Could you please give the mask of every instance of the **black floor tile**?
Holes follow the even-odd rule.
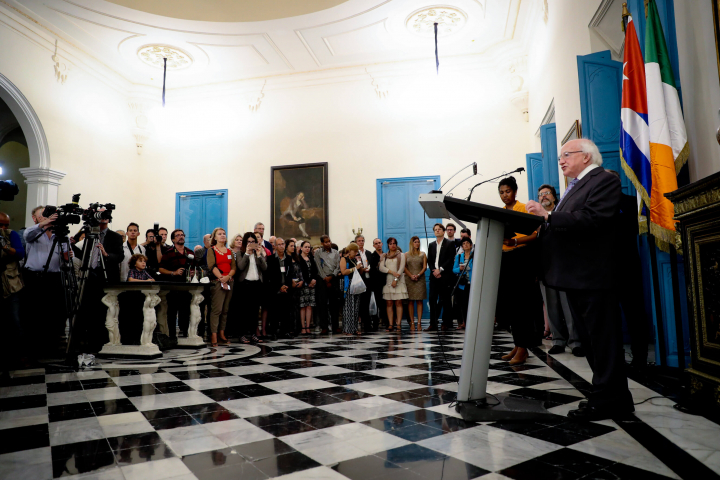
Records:
[[[581,399],[579,397],[551,391],[540,390],[529,388],[519,388],[509,392],[509,395],[513,397],[526,398],[530,399],[541,400],[545,402],[545,408],[551,408],[557,406],[575,402]]]
[[[161,383],[153,384],[154,388],[161,393],[174,393],[190,391],[194,391],[195,390],[182,382],[167,382]]]
[[[671,477],[668,477],[627,465],[620,463],[616,463],[602,470],[593,473],[592,478],[603,480],[614,480],[619,478],[637,480],[667,480]]]
[[[266,427],[264,426],[283,424],[298,420],[291,417],[284,413],[276,413],[272,414],[245,418],[245,420],[254,425],[260,427]]]
[[[398,472],[402,472],[402,467],[392,463],[379,456],[370,455],[363,457],[357,458],[340,462],[332,467],[337,472],[353,480],[367,480],[374,479]]]
[[[424,397],[421,394],[408,391],[398,392],[389,394],[381,395],[382,397],[397,401],[403,402],[409,400]]]
[[[142,413],[146,419],[151,420],[172,417],[181,416],[185,416],[189,414],[177,406],[172,408],[168,408],[155,410],[143,411]]]
[[[195,476],[200,480],[264,480],[268,477],[262,472],[251,462],[228,465],[219,465],[211,469],[195,472]],[[219,463],[229,458],[220,454],[216,454],[215,461]]]
[[[338,398],[315,391],[309,391],[293,392],[286,394],[299,400],[317,407],[317,406],[328,405],[336,403],[340,403],[344,400]]]
[[[269,477],[274,477],[305,470],[321,466],[319,463],[303,454],[298,451],[254,461],[252,465]]]
[[[192,472],[197,476],[202,472],[210,470],[216,470],[220,467],[224,467],[237,466],[248,463],[248,460],[236,452],[234,448],[230,447],[225,449],[209,451],[190,455],[183,457],[183,462],[188,468]],[[214,477],[218,479],[223,477]]]
[[[49,446],[49,441],[48,424],[41,424],[39,425],[27,426],[0,430],[0,454],[15,452]]]
[[[557,377],[551,377],[519,373],[510,373],[491,377],[490,377],[489,381],[525,387],[529,387],[540,384],[550,382],[557,380]]]
[[[402,402],[420,408],[429,408],[446,403],[450,403],[444,401],[439,397],[419,397],[405,400]]]
[[[7,411],[43,407],[47,405],[47,397],[44,393],[40,395],[33,395],[18,397],[13,397],[0,399],[0,411]]]
[[[74,458],[99,456],[108,453],[112,456],[112,452],[107,439],[99,439],[51,447],[51,453],[53,462]]]
[[[91,402],[94,411],[97,416],[110,415],[137,411],[137,409],[129,399],[116,399],[114,400],[107,400]]]
[[[54,422],[92,417],[96,415],[89,401],[88,402],[79,403],[55,406],[48,407],[49,422]]]
[[[279,378],[266,373],[258,373],[254,374],[241,375],[241,377],[256,383],[272,382],[280,380]]]
[[[260,428],[273,435],[279,437],[315,430],[315,428],[309,425],[299,421],[295,420],[285,423],[261,426]]]
[[[180,407],[190,415],[198,415],[207,413],[211,412],[222,411],[227,411],[224,407],[218,404],[213,402],[213,403],[194,405]]]
[[[104,451],[96,454],[78,457],[52,459],[53,478],[57,478],[82,474],[90,474],[94,473],[98,474],[104,471],[116,468],[115,456],[109,451]]]
[[[546,454],[534,459],[541,463],[573,472],[582,475],[586,475],[609,466],[616,462],[585,453],[565,448]]]
[[[296,451],[293,448],[278,439],[274,438],[274,439],[263,440],[233,447],[234,450],[248,460],[253,462],[262,459],[285,454]]]
[[[278,371],[276,372],[272,372],[269,374],[279,380],[287,380],[301,378],[307,378],[306,376],[295,372],[287,371]]]
[[[141,385],[124,386],[120,388],[127,397],[145,396],[150,395],[155,395],[161,393],[151,384],[143,384]]]
[[[149,420],[150,425],[156,430],[161,430],[177,428],[190,426],[195,425],[199,425],[199,422],[189,415],[183,416],[176,416]]]
[[[82,390],[83,389],[82,384],[78,381],[68,381],[64,382],[56,382],[47,384],[47,394],[54,393]]]
[[[105,388],[118,387],[111,378],[103,378],[101,379],[81,380],[80,382],[84,390],[96,389],[101,388]]]
[[[199,373],[202,371],[172,371],[174,372],[169,372],[179,380],[186,380],[206,378],[208,377],[204,377]]]
[[[278,394],[278,392],[268,388],[261,385],[254,384],[252,385],[248,385],[232,387],[231,388],[236,391],[248,397],[253,397]]]
[[[218,402],[223,401],[239,399],[243,398],[247,398],[247,396],[231,388],[226,387],[204,390],[200,391],[207,396]]]
[[[288,412],[288,415],[313,427],[316,429],[320,429],[343,425],[349,423],[353,423],[353,421],[337,415],[331,414],[319,415],[309,414],[311,415],[295,415],[296,412]]]
[[[116,452],[120,450],[137,447],[141,447],[163,443],[164,443],[161,437],[155,432],[148,432],[146,433],[134,434],[112,437],[107,439],[111,449]]]
[[[237,419],[241,417],[239,417],[233,413],[225,409],[199,414],[191,417],[201,424],[221,422],[224,421]]]
[[[404,439],[413,442],[417,442],[444,434],[443,431],[429,426],[425,424],[415,424],[392,430],[392,431],[387,432]]]
[[[398,415],[393,416],[388,416],[361,422],[362,423],[383,432],[392,433],[395,431],[408,426],[416,425],[417,423]]]
[[[223,370],[219,369],[210,369],[206,370],[200,370],[199,372],[201,373],[203,377],[208,378],[214,378],[223,377],[234,376],[234,375]]]

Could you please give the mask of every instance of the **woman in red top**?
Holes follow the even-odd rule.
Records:
[[[211,247],[207,253],[207,262],[209,271],[215,276],[211,290],[211,313],[210,317],[211,345],[215,348],[218,344],[218,327],[221,342],[226,345],[230,344],[229,340],[225,337],[224,332],[227,321],[227,315],[233,291],[233,276],[235,272],[235,264],[234,253],[226,247],[227,236],[225,230],[221,228],[215,228],[211,235]]]

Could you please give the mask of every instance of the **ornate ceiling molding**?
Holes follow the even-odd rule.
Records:
[[[187,68],[191,66],[193,62],[193,58],[187,53],[176,47],[165,45],[147,45],[140,48],[137,53],[138,58],[144,63],[153,67],[163,69],[166,60],[168,70],[179,70]]]
[[[458,8],[447,6],[436,6],[432,7],[425,7],[410,14],[406,20],[406,28],[413,34],[423,37],[434,37],[434,24],[438,23],[438,38],[445,37],[455,34],[463,28],[467,21],[467,14]]]

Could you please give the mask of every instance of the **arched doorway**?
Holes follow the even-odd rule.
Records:
[[[17,87],[4,75],[0,74],[0,98],[5,103],[16,119],[25,141],[29,157],[29,166],[19,169],[24,177],[24,185],[18,182],[21,190],[25,190],[26,203],[24,219],[13,226],[18,229],[24,225],[32,225],[30,213],[33,208],[38,205],[57,204],[58,188],[65,173],[51,169],[49,149],[46,137],[41,123],[36,113],[27,99]]]

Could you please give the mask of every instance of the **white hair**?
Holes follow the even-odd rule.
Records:
[[[265,225],[261,222],[257,222],[254,226],[254,230],[255,229],[260,225],[264,226]]]
[[[596,145],[592,140],[583,138],[584,139],[579,139],[580,147],[582,152],[590,154],[592,163],[598,166],[602,166],[603,162],[601,153]]]

